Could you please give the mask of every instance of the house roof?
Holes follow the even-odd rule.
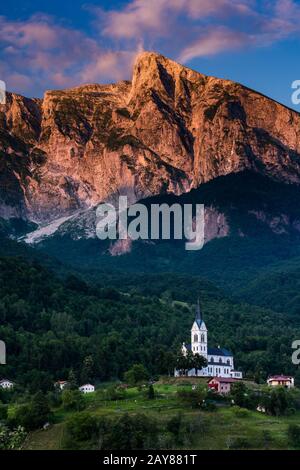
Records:
[[[208,382],[209,383],[213,380],[218,381],[220,383],[233,383],[237,382],[237,380],[233,378],[216,377],[211,378]]]
[[[270,380],[287,380],[291,381],[293,377],[291,376],[277,375],[273,375],[275,376],[271,376],[267,379]]]
[[[89,384],[84,384],[80,386],[80,388],[88,386],[94,387],[94,385],[87,383]]]
[[[0,382],[1,383],[7,382],[12,383],[13,383],[11,380],[7,379],[1,379]]]

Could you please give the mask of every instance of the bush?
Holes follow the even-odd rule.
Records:
[[[229,437],[227,441],[227,445],[228,449],[251,449],[252,445],[252,444],[247,438],[243,437]]]
[[[28,430],[32,430],[40,428],[49,420],[50,416],[50,408],[47,400],[45,396],[39,391],[36,395],[34,395],[30,403],[25,405],[22,405],[16,408],[14,415],[10,419],[10,424],[16,426],[20,426]]]
[[[269,448],[271,443],[273,442],[273,438],[270,431],[268,430],[263,430],[262,433],[262,437],[261,441],[264,449],[268,449]]]
[[[138,414],[134,416],[130,416],[129,414],[126,414],[117,419],[113,420],[108,430],[104,432],[102,449],[113,450],[126,450],[151,449],[156,448],[158,444],[158,430],[156,421],[148,416],[142,414]]]
[[[204,407],[205,409],[206,404],[205,399],[206,401],[207,394],[208,392],[206,387],[197,386],[194,390],[179,390],[177,393],[178,397],[185,402],[194,408]]]
[[[241,418],[247,418],[250,414],[248,410],[244,408],[242,408],[238,406],[233,406],[232,409],[233,412],[236,417]]]
[[[69,419],[66,424],[66,430],[74,440],[79,441],[86,441],[91,439],[97,430],[97,422],[95,418],[86,412],[80,412]]]
[[[299,447],[300,445],[300,426],[295,424],[290,424],[288,427],[287,433],[289,442],[294,447]]]
[[[133,367],[126,372],[125,371],[124,377],[125,381],[134,386],[149,379],[149,375],[147,371],[143,365],[141,364],[136,364],[132,366]]]
[[[85,406],[84,399],[81,392],[78,390],[71,390],[67,389],[62,392],[62,400],[63,408],[68,411],[73,410],[79,411],[83,410]]]
[[[7,418],[7,405],[1,404],[0,402],[0,421],[8,419]]]

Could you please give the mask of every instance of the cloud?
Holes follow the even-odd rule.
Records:
[[[133,0],[121,11],[113,11],[105,12],[101,9],[95,9],[98,13],[99,18],[104,20],[104,24],[103,34],[114,38],[130,39],[143,37],[149,33],[155,34],[159,37],[163,37],[174,31],[173,28],[179,24],[182,19],[197,20],[212,17],[227,18],[234,15],[241,15],[250,14],[249,0],[176,0],[156,0],[153,2],[146,0]]]
[[[179,62],[186,63],[197,57],[208,56],[229,50],[233,50],[241,48],[244,44],[249,42],[247,36],[242,33],[231,31],[224,28],[220,28],[212,31],[206,31],[202,36],[182,50],[178,58]]]
[[[68,87],[90,82],[106,82],[130,78],[132,65],[136,55],[141,49],[154,50],[186,64],[198,57],[209,56],[251,47],[266,47],[278,42],[299,35],[300,9],[299,3],[293,0],[129,0],[125,5],[117,9],[113,7],[106,10],[98,7],[88,7],[92,14],[90,24],[85,30],[78,30],[67,26],[63,19],[41,14],[36,14],[23,21],[10,20],[0,15],[0,78],[6,81],[8,89],[31,95],[42,95],[45,89]]]
[[[154,48],[185,63],[197,57],[208,56],[249,46],[253,47],[267,46],[299,32],[300,8],[294,0],[213,0],[156,0],[152,2],[145,0],[132,0],[121,10],[114,10],[106,12],[98,8],[98,17],[102,30],[102,34],[112,39],[126,41],[143,40],[146,48]]]
[[[0,16],[0,76],[6,81],[8,90],[18,91],[32,95],[41,95],[46,89],[68,87],[88,82],[102,82],[113,81],[125,78],[130,78],[132,63],[139,48],[128,51],[110,50],[100,45],[97,40],[79,31],[59,25],[52,17],[42,15],[36,15],[25,21],[10,21]]]

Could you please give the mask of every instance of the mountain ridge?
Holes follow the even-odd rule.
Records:
[[[85,85],[61,91],[47,91],[43,99],[30,99],[8,93],[7,105],[0,107],[0,218],[18,217],[38,223],[46,223],[95,206],[103,200],[113,200],[121,194],[128,196],[130,202],[157,195],[172,193],[179,195],[219,176],[249,169],[284,182],[300,184],[300,114],[237,83],[203,75],[155,53],[145,52],[138,57],[134,68],[132,81],[106,85]]]

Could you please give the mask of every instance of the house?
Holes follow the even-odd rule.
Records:
[[[192,369],[188,371],[188,376],[213,377],[224,377],[238,379],[242,379],[242,372],[235,370],[234,365],[234,359],[232,353],[228,350],[219,346],[216,348],[212,348],[208,347],[208,331],[202,316],[200,308],[199,299],[198,301],[195,318],[191,331],[191,344],[187,344],[183,343],[182,348],[182,352],[185,356],[189,350],[194,354],[199,354],[205,357],[207,361],[207,367],[196,371]],[[179,370],[175,370],[174,374],[176,378],[181,375]]]
[[[223,395],[230,393],[232,384],[237,382],[237,380],[232,378],[216,377],[212,377],[208,382],[208,386],[209,388],[215,390],[217,393],[221,394],[225,394]]]
[[[12,389],[14,387],[14,383],[7,379],[2,379],[0,382],[0,387],[3,389]]]
[[[68,384],[68,382],[66,381],[58,381],[53,385],[56,387],[60,389],[60,390],[64,390],[64,389]]]
[[[85,384],[81,386],[80,385],[79,390],[85,394],[90,393],[91,393],[95,392],[95,388],[94,385],[89,384]]]
[[[275,376],[270,376],[267,380],[267,384],[271,386],[282,386],[287,388],[291,388],[294,387],[294,377],[290,376],[278,375],[273,375]]]

